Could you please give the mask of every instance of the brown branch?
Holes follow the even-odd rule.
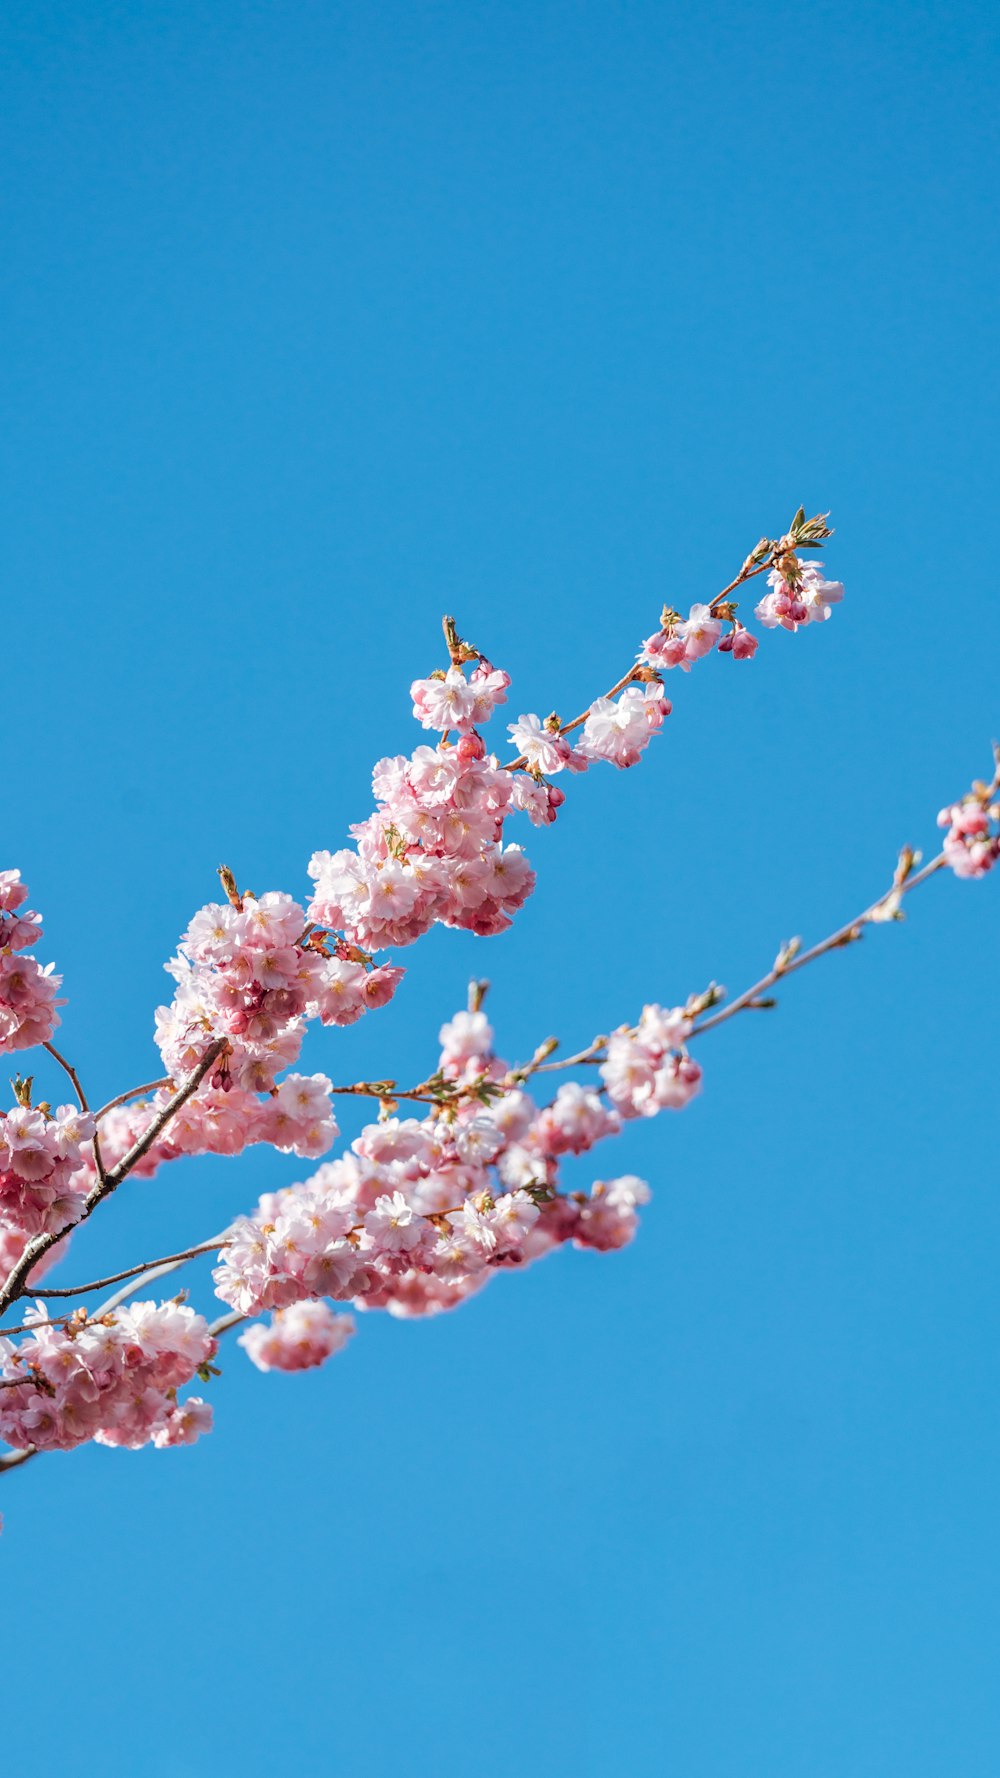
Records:
[[[18,1335],[34,1332],[38,1326],[56,1326],[61,1325],[70,1320],[70,1314],[65,1314],[51,1318],[48,1322],[25,1323],[12,1327],[0,1328],[0,1338],[11,1338]]]
[[[201,1059],[186,1080],[159,1111],[145,1131],[108,1174],[106,1183],[101,1189],[95,1188],[87,1198],[88,1214],[104,1196],[112,1193],[133,1168],[146,1154],[177,1112],[194,1093],[215,1064],[229,1048],[228,1038],[222,1037],[211,1042]]]
[[[20,1466],[29,1461],[40,1453],[34,1446],[19,1450],[14,1450],[0,1456],[0,1475],[8,1471]]]
[[[223,1236],[154,1261],[145,1261],[118,1272],[72,1288],[32,1289],[33,1297],[44,1299],[63,1299],[85,1294],[154,1270],[159,1274],[167,1268],[171,1269],[187,1260],[208,1252],[218,1251],[228,1243]]]
[[[21,1296],[25,1294],[30,1273],[41,1258],[67,1234],[87,1220],[100,1203],[113,1193],[148,1151],[179,1109],[193,1094],[211,1069],[228,1047],[228,1039],[220,1038],[213,1041],[187,1079],[160,1110],[145,1131],[112,1169],[100,1177],[85,1201],[82,1213],[74,1223],[56,1233],[42,1234],[30,1240],[0,1289],[0,1314]]]
[[[62,1068],[69,1078],[74,1088],[81,1110],[89,1114],[90,1109],[89,1104],[75,1069],[51,1042],[45,1041],[42,1046]],[[106,1178],[106,1174],[98,1136],[96,1130],[92,1140],[95,1165],[98,1177],[103,1182]]]
[[[208,1333],[216,1339],[234,1327],[250,1319],[251,1318],[238,1311],[233,1311],[217,1319],[209,1326]]]
[[[741,1011],[750,1008],[780,980],[835,949],[841,948],[861,938],[865,925],[871,924],[892,894],[904,895],[924,882],[945,864],[943,851],[921,869],[883,894],[866,909],[804,952],[794,951],[788,946],[783,947],[771,969],[758,981],[731,1002],[696,1025],[690,1036],[702,1035]]]
[[[126,1103],[130,1100],[174,1085],[173,1080],[169,1076],[130,1089],[107,1102],[95,1115],[95,1120],[99,1122],[104,1117],[112,1110]]]
[[[59,1052],[51,1042],[45,1041],[42,1046],[62,1068],[71,1080],[81,1109],[89,1113],[89,1105],[75,1070],[65,1057]]]
[[[758,553],[764,546],[764,540],[744,563],[738,575],[710,601],[709,610],[713,612],[737,589],[751,579],[770,570],[783,558],[812,542],[816,548],[822,546],[823,536],[794,538],[796,526],[794,520],[792,532],[768,545],[764,559],[757,560]],[[648,669],[636,664],[603,695],[607,699],[614,698],[631,684],[648,675]],[[592,705],[571,720],[553,731],[560,736],[565,736],[584,724],[592,712]],[[510,771],[522,769],[527,763],[526,757],[522,755],[506,764],[503,769]]]
[[[450,1101],[451,1095],[434,1095],[423,1093],[418,1089],[398,1089],[391,1080],[369,1082],[360,1082],[342,1086],[335,1086],[330,1089],[332,1095],[365,1096],[382,1100],[404,1100],[440,1106]]]

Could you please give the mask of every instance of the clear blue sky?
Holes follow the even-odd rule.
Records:
[[[61,1036],[97,1099],[155,1071],[150,1015],[167,984],[160,967],[224,859],[253,886],[306,890],[305,860],[368,811],[370,760],[412,746],[408,681],[438,663],[442,609],[514,676],[513,710],[578,707],[625,665],[662,606],[712,593],[801,500],[839,527],[828,558],[849,592],[826,630],[769,639],[751,668],[716,660],[673,687],[676,714],[639,771],[590,773],[555,830],[528,839],[541,884],[511,934],[493,942],[440,932],[411,954],[404,992],[360,1028],[316,1037],[307,1060],[339,1077],[424,1070],[470,973],[488,973],[503,1049],[518,1056],[551,1030],[572,1042],[716,978],[743,987],[792,931],[819,936],[878,891],[902,841],[933,843],[935,810],[985,767],[999,722],[995,633],[997,13],[984,3],[650,3],[56,4],[10,5],[0,30],[3,187],[2,359],[7,847],[30,882],[70,996]],[[1000,1740],[997,1492],[1000,1355],[996,1122],[997,887],[946,880],[915,897],[910,920],[790,983],[779,1008],[705,1040],[706,1092],[687,1114],[630,1130],[614,1157],[656,1191],[638,1243],[621,1257],[564,1254],[431,1325],[368,1318],[352,1348],[320,1373],[282,1382],[227,1351],[214,1437],[191,1452],[52,1458],[3,1484],[4,1769],[192,1778],[301,1772],[417,1778],[996,1778]],[[257,1153],[140,1184],[76,1248],[77,1275],[198,1236],[302,1164]]]

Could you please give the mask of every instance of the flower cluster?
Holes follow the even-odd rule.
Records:
[[[168,1073],[178,1077],[195,1068],[210,1038],[225,1037],[229,1050],[214,1077],[214,1086],[241,1086],[250,1092],[270,1092],[277,1074],[298,1057],[306,1019],[319,1019],[324,1024],[351,1024],[367,1006],[382,1006],[395,990],[402,971],[385,967],[368,972],[350,958],[331,956],[323,944],[313,944],[302,908],[286,893],[238,896],[234,888],[229,903],[211,903],[194,916],[168,969],[178,984],[171,1005],[157,1008],[157,1043]]]
[[[67,1326],[48,1322],[44,1309],[35,1313],[31,1333],[17,1343],[0,1338],[0,1438],[18,1449],[68,1450],[90,1440],[134,1449],[151,1441],[158,1446],[189,1443],[211,1426],[211,1410],[197,1397],[178,1405],[175,1391],[197,1375],[206,1377],[216,1346],[203,1317],[181,1303],[134,1302],[94,1322],[72,1319]]]
[[[290,1073],[265,1096],[235,1086],[203,1084],[175,1113],[156,1140],[131,1168],[139,1177],[151,1177],[162,1164],[186,1156],[212,1154],[234,1156],[254,1144],[267,1144],[282,1153],[293,1153],[302,1158],[318,1158],[329,1150],[338,1133],[331,1102],[331,1083],[327,1076]],[[152,1098],[113,1108],[99,1122],[102,1156],[108,1168],[116,1166],[170,1101],[171,1091],[165,1087]],[[88,1152],[83,1158],[89,1174],[93,1173],[93,1156]]]
[[[596,699],[589,709],[577,751],[587,761],[604,760],[625,769],[637,763],[653,734],[659,730],[672,705],[663,695],[659,682],[651,682],[640,687],[632,685],[626,688],[617,700],[604,697]]]
[[[680,666],[684,671],[715,649],[740,661],[754,658],[759,640],[735,618],[735,606],[718,599],[712,604],[693,604],[686,619],[669,607],[664,609],[659,632],[647,639],[637,659],[657,671]],[[766,577],[770,590],[755,607],[755,616],[766,629],[780,627],[793,632],[805,624],[825,621],[844,594],[843,584],[825,579],[820,562],[802,562],[791,552]]]
[[[40,915],[24,907],[28,892],[17,870],[0,871],[0,1053],[24,1049],[48,1041],[59,1022],[57,992],[62,979],[53,973],[53,965],[41,966],[34,957],[25,954],[26,948],[42,937]]]
[[[947,829],[943,844],[944,859],[957,877],[968,879],[980,878],[992,868],[1000,855],[1000,805],[990,800],[997,788],[995,782],[992,786],[975,788],[962,800],[941,810],[937,818],[939,826]]]
[[[337,1314],[323,1300],[305,1299],[275,1312],[269,1325],[255,1323],[239,1337],[239,1343],[259,1370],[292,1372],[317,1367],[342,1348],[355,1331],[355,1323],[351,1315]]]
[[[316,887],[308,910],[311,921],[344,933],[352,944],[370,950],[412,943],[436,922],[486,935],[504,930],[533,888],[536,877],[519,845],[503,844],[503,822],[515,803],[513,774],[502,770],[476,734],[468,733],[455,745],[419,746],[410,757],[383,758],[373,770],[373,788],[378,806],[374,815],[352,828],[355,848],[314,853],[308,868]]]
[[[505,702],[510,676],[479,657],[473,672],[467,679],[460,665],[454,664],[445,672],[436,672],[427,678],[415,680],[411,687],[414,715],[424,728],[446,734],[453,731],[463,735],[486,723],[498,705]]]
[[[19,1105],[0,1116],[0,1234],[7,1230],[29,1238],[42,1233],[59,1233],[79,1220],[90,1178],[82,1169],[91,1157],[94,1122],[90,1115],[65,1105],[52,1115],[42,1108]]]
[[[329,1078],[296,1072],[307,1021],[344,1026],[391,999],[403,972],[371,955],[416,940],[436,922],[484,936],[504,931],[535,885],[533,868],[505,831],[509,815],[525,814],[536,827],[553,823],[566,797],[555,779],[603,761],[623,770],[635,764],[671,710],[662,675],[719,651],[747,661],[759,646],[724,595],[683,615],[668,608],[627,676],[571,723],[524,713],[508,725],[516,756],[502,764],[479,733],[507,700],[510,679],[444,625],[451,665],[412,683],[413,713],[430,740],[373,768],[374,813],[352,828],[349,848],[313,854],[308,908],[284,893],[241,894],[229,871],[220,872],[226,897],[194,915],[170,964],[174,998],[155,1015],[166,1080],[133,1101],[115,1102],[99,1121],[104,1164],[142,1175],[183,1154],[237,1154],[253,1142],[319,1161],[337,1137]],[[388,1082],[360,1082],[352,1089],[381,1099],[380,1118],[303,1183],[268,1193],[227,1231],[213,1276],[218,1296],[240,1317],[272,1316],[240,1336],[245,1353],[260,1370],[296,1371],[317,1366],[347,1343],[355,1322],[329,1301],[409,1317],[451,1309],[493,1279],[566,1245],[612,1252],[632,1240],[649,1188],[631,1173],[574,1190],[565,1173],[630,1120],[685,1106],[700,1089],[701,1071],[686,1047],[706,997],[681,1009],[652,1006],[575,1059],[598,1065],[588,1084],[569,1079],[544,1101],[532,1095],[552,1043],[519,1070],[497,1057],[479,993],[443,1027],[437,1074],[400,1098],[428,1103],[425,1115],[401,1116]],[[0,1339],[0,1436],[17,1449],[67,1449],[88,1439],[125,1446],[189,1443],[211,1425],[211,1410],[198,1396],[178,1403],[177,1389],[210,1371],[216,1343],[205,1321],[180,1301],[135,1304],[91,1321],[82,1308],[52,1324],[39,1309],[20,1343]],[[28,1097],[0,1120],[0,1274],[15,1266],[33,1236],[56,1240],[78,1220],[97,1170],[90,1114],[31,1107]],[[0,1051],[48,1040],[56,1024],[58,978],[25,953],[42,934],[17,872],[0,873]],[[767,629],[827,620],[844,590],[795,552],[830,535],[823,519],[806,520],[801,508],[784,540],[759,544],[732,586],[772,569],[756,615]],[[947,859],[961,875],[982,875],[1000,852],[996,809],[975,795],[945,813]],[[162,1128],[142,1156],[132,1153],[154,1122]]]
[[[681,1007],[666,1011],[656,1003],[645,1006],[636,1028],[623,1026],[610,1035],[601,1074],[611,1102],[622,1117],[651,1116],[663,1109],[683,1109],[701,1088],[702,1070],[683,1047],[692,1030],[690,1019]]]
[[[638,659],[658,669],[679,667],[688,672],[695,661],[704,657],[719,643],[723,632],[723,622],[710,605],[696,602],[690,609],[688,618],[684,619],[669,607],[664,610],[660,631],[646,640]]]
[[[831,616],[832,606],[843,599],[844,589],[842,583],[827,580],[822,573],[823,563],[816,561],[801,562],[793,555],[787,564],[770,572],[766,579],[771,590],[755,608],[755,616],[767,628],[781,627],[792,632],[805,624],[826,621]]]
[[[156,1012],[156,1039],[169,1074],[179,1078],[196,1066],[211,1038],[226,1037],[229,1051],[213,1077],[213,1084],[227,1090],[234,1085],[256,1093],[272,1090],[277,1073],[294,1063],[300,1051],[306,1018],[316,1017],[326,1024],[352,1023],[367,1006],[384,1004],[393,993],[402,972],[388,968],[367,972],[348,958],[330,955],[325,944],[312,944],[303,909],[286,893],[238,896],[234,887],[228,903],[204,906],[190,922],[177,955],[166,967],[178,983],[173,1001]]]
[[[549,1103],[540,1107],[492,1048],[493,1034],[482,1010],[459,1013],[442,1028],[439,1075],[454,1095],[445,1109],[433,1109],[422,1119],[392,1115],[364,1128],[347,1155],[323,1165],[308,1181],[262,1197],[255,1215],[234,1223],[214,1275],[218,1294],[233,1310],[250,1317],[269,1309],[290,1314],[291,1307],[322,1296],[406,1317],[456,1306],[496,1274],[541,1257],[567,1241],[605,1251],[625,1245],[635,1231],[637,1207],[649,1194],[635,1178],[598,1182],[589,1194],[559,1191],[560,1159],[583,1154],[621,1128],[621,1118],[596,1089],[564,1082]],[[245,1340],[254,1361],[280,1335],[270,1329]],[[652,1042],[648,1017],[644,1041]]]

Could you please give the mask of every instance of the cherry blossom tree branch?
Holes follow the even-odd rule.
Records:
[[[85,1112],[89,1112],[90,1108],[76,1071],[68,1061],[56,1048],[51,1042],[46,1041],[40,1046],[51,1055],[68,1076],[74,1088],[80,1108]]]
[[[134,1099],[175,1085],[170,1077],[165,1077],[131,1088],[110,1100],[95,1113],[95,1121],[100,1122],[108,1113]]]
[[[945,848],[925,866],[904,848],[888,891],[807,951],[796,938],[782,945],[768,973],[730,1002],[714,983],[679,1007],[645,1006],[635,1027],[622,1025],[560,1061],[547,1037],[525,1063],[508,1069],[480,1010],[487,983],[472,983],[468,1008],[442,1028],[438,1069],[409,1088],[388,1077],[331,1087],[325,1075],[293,1072],[306,1018],[342,1026],[391,998],[403,970],[374,958],[442,923],[486,935],[503,930],[535,882],[520,846],[503,844],[508,811],[548,826],[566,797],[547,777],[597,761],[633,766],[669,711],[661,674],[713,650],[751,660],[758,642],[735,618],[734,590],[765,573],[771,586],[755,614],[768,630],[825,621],[844,590],[796,552],[830,536],[824,514],[808,520],[800,507],[784,537],[761,540],[731,583],[685,618],[668,606],[629,672],[571,722],[525,714],[509,727],[530,778],[503,779],[480,734],[511,680],[459,637],[453,618],[443,620],[451,667],[412,683],[413,715],[442,739],[375,768],[375,812],[352,829],[354,848],[313,853],[308,911],[289,894],[240,892],[231,870],[219,868],[227,905],[210,902],[190,920],[170,969],[177,983],[172,1004],[157,1011],[157,1041],[168,1076],[116,1096],[93,1119],[74,1067],[47,1041],[46,1048],[71,1081],[82,1111],[31,1104],[31,1080],[15,1081],[16,1108],[3,1119],[0,1232],[9,1275],[0,1292],[0,1312],[29,1293],[31,1271],[149,1156],[150,1168],[181,1153],[234,1152],[256,1141],[317,1158],[335,1137],[334,1095],[377,1100],[379,1114],[345,1156],[298,1185],[274,1192],[216,1237],[74,1286],[38,1290],[38,1298],[68,1301],[116,1287],[96,1310],[78,1304],[51,1318],[43,1307],[0,1334],[36,1336],[0,1353],[0,1425],[12,1449],[0,1471],[18,1466],[42,1449],[71,1448],[92,1438],[127,1446],[189,1443],[211,1426],[211,1406],[196,1394],[179,1401],[178,1387],[211,1379],[216,1338],[274,1308],[272,1324],[256,1326],[243,1342],[259,1368],[304,1369],[337,1351],[352,1327],[323,1298],[418,1314],[452,1306],[497,1274],[569,1243],[608,1252],[630,1241],[649,1187],[631,1175],[595,1181],[589,1194],[559,1187],[559,1157],[586,1152],[635,1117],[687,1105],[703,1079],[686,1043],[738,1013],[775,1005],[770,990],[787,974],[860,938],[867,924],[901,918],[902,897],[948,864],[959,877],[981,876],[1000,860],[1000,752],[993,778],[939,814]],[[52,966],[10,957],[30,945],[39,916],[19,911],[27,892],[15,871],[0,873],[0,974],[6,1048],[42,1043],[56,1023]],[[210,1325],[179,1292],[165,1301],[120,1305],[199,1256],[215,1252],[217,1296],[231,1308]],[[519,1090],[538,1073],[599,1066],[601,1095],[574,1081],[545,1106]],[[119,1160],[106,1167],[93,1129],[117,1108],[151,1094],[103,1131]],[[166,1143],[155,1146],[179,1110],[210,1079]],[[429,1115],[394,1117],[401,1102],[430,1109]],[[561,739],[584,727],[573,748]]]
[[[0,1475],[21,1466],[40,1454],[34,1446],[15,1450],[0,1455]]]
[[[89,1104],[75,1069],[50,1041],[45,1041],[41,1047],[45,1049],[65,1072],[73,1085],[81,1111],[89,1114],[90,1109]],[[106,1177],[98,1133],[95,1131],[93,1138],[93,1150],[95,1166],[99,1180],[104,1184]]]
[[[81,1215],[67,1228],[38,1235],[28,1242],[0,1290],[0,1315],[26,1292],[30,1273],[39,1260],[68,1233],[90,1217],[99,1204],[112,1194],[147,1152],[177,1112],[196,1090],[210,1070],[228,1048],[228,1039],[222,1038],[213,1041],[187,1079],[160,1110],[143,1133],[114,1167],[100,1177],[85,1201]]]
[[[787,534],[776,540],[762,538],[734,578],[708,603],[708,611],[716,615],[734,592],[751,579],[779,567],[793,575],[799,572],[796,551],[804,547],[820,548],[833,533],[826,524],[827,513],[808,519],[800,505]],[[609,702],[632,684],[658,678],[657,672],[636,663],[602,696]],[[454,618],[445,618],[444,626],[453,665],[478,655],[456,638]],[[554,715],[545,723],[555,736],[564,736],[585,725],[592,712],[593,704],[569,721],[561,724]],[[528,764],[526,756],[521,754],[502,768],[511,772],[522,769]]]
[[[146,1154],[169,1124],[175,1115],[193,1094],[214,1066],[229,1049],[228,1038],[223,1037],[212,1040],[199,1062],[163,1107],[158,1112],[142,1135],[134,1142],[114,1168],[110,1170],[103,1186],[94,1188],[87,1200],[89,1214],[104,1197],[110,1195]]]
[[[859,940],[867,924],[899,918],[899,900],[942,868],[946,861],[943,851],[917,871],[914,867],[916,855],[904,848],[892,886],[866,908],[805,951],[800,951],[798,939],[784,944],[770,970],[731,1002],[695,1023],[688,1039],[702,1035],[739,1013],[775,1004],[763,998],[778,981],[825,955]],[[127,1292],[120,1293],[111,1306],[142,1287],[203,1253],[220,1250],[227,1244],[224,1234],[155,1261],[146,1261],[94,1281],[72,1288],[35,1289],[31,1294],[42,1299],[69,1299],[126,1279],[136,1280]],[[559,1040],[550,1037],[540,1045],[530,1063],[509,1071],[503,1084],[514,1088],[532,1075],[601,1063],[608,1039],[599,1035],[582,1051],[557,1061],[547,1061]],[[334,1088],[336,1092],[374,1097],[384,1104],[400,1100],[437,1104],[446,1102],[447,1095],[430,1095],[418,1089],[398,1089],[390,1080]],[[482,1086],[452,1089],[451,1098],[478,1096]],[[0,1334],[23,1332],[23,1328],[0,1330]],[[480,991],[476,1002],[481,1002],[483,984],[473,984]]]
[[[918,855],[904,847],[891,887],[863,910],[805,951],[800,950],[800,940],[795,939],[782,946],[774,964],[767,973],[733,1000],[707,1017],[697,1017],[688,1039],[705,1033],[742,1011],[769,1008],[776,1003],[763,997],[778,981],[834,950],[843,948],[861,938],[865,926],[874,923],[884,923],[901,917],[899,903],[902,897],[927,881],[947,863],[946,855],[942,851],[919,870],[914,868]],[[548,1073],[585,1065],[599,1065],[605,1058],[607,1037],[599,1034],[583,1049],[568,1057],[512,1070],[506,1078],[514,1085],[531,1073]],[[714,986],[708,992],[710,1006],[721,996]],[[992,795],[1000,786],[999,771],[987,794]],[[554,1048],[558,1039],[548,1039],[547,1050]]]
[[[761,1006],[761,998],[780,980],[834,950],[843,948],[860,939],[867,924],[891,920],[899,916],[891,904],[898,906],[898,899],[926,881],[946,863],[943,851],[920,870],[904,878],[860,913],[805,951],[800,951],[797,938],[783,945],[772,968],[748,989],[710,1016],[697,1022],[690,1036],[701,1035],[721,1024],[739,1012]]]
[[[66,1299],[83,1295],[119,1282],[153,1271],[158,1275],[204,1253],[220,1250],[227,1243],[224,1235],[152,1261],[144,1261],[113,1274],[70,1288],[44,1288],[32,1287],[31,1297],[41,1299]]]

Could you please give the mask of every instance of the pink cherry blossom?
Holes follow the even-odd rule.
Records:
[[[353,1316],[336,1313],[323,1300],[306,1300],[275,1311],[268,1326],[257,1322],[239,1336],[239,1343],[259,1370],[291,1372],[317,1367],[343,1348],[357,1328]]]
[[[824,621],[830,617],[833,605],[841,601],[844,595],[843,583],[825,580],[822,571],[823,563],[813,561],[800,563],[801,575],[795,580],[786,580],[779,569],[774,569],[767,575],[767,584],[772,589],[755,608],[755,616],[768,628],[781,627],[793,632],[804,624]]]
[[[527,714],[519,717],[508,729],[513,745],[525,760],[529,769],[550,777],[567,767],[582,769],[579,757],[565,738],[543,723],[536,714]]]
[[[142,1302],[125,1305],[95,1324],[61,1326],[50,1323],[44,1307],[27,1318],[35,1321],[30,1333],[16,1342],[0,1338],[0,1437],[15,1449],[68,1450],[92,1438],[100,1443],[135,1448],[161,1436],[158,1442],[173,1443],[172,1418],[177,1410],[176,1391],[209,1363],[217,1347],[202,1317],[183,1304]],[[194,1413],[188,1430],[193,1437],[204,1425],[204,1416]]]
[[[680,1008],[669,1012],[652,1003],[644,1009],[636,1028],[622,1027],[610,1035],[601,1074],[613,1105],[623,1117],[652,1116],[664,1109],[682,1109],[700,1089],[702,1069],[682,1048],[691,1024]]]
[[[710,605],[695,603],[690,610],[689,617],[678,624],[676,634],[685,642],[685,660],[689,663],[711,652],[722,632],[722,622],[713,612]]]
[[[945,862],[955,875],[964,879],[979,879],[993,868],[1000,854],[1000,805],[987,806],[977,795],[971,795],[965,800],[945,808],[938,815],[938,825],[947,828],[943,846]]]
[[[29,1237],[44,1233],[59,1233],[79,1220],[90,1181],[80,1170],[87,1163],[95,1126],[92,1116],[69,1106],[60,1106],[54,1115],[40,1109],[18,1106],[0,1116],[0,1224]]]
[[[595,701],[587,718],[579,745],[579,753],[588,760],[604,759],[620,767],[628,767],[638,762],[642,752],[671,709],[659,686],[650,684],[641,688],[630,686],[623,691],[617,700],[602,698]]]
[[[612,1251],[630,1243],[638,1227],[637,1207],[646,1204],[651,1196],[648,1185],[636,1176],[626,1175],[614,1180],[596,1182],[592,1188],[589,1198],[581,1205],[573,1238],[578,1246],[594,1248],[600,1251]]]

